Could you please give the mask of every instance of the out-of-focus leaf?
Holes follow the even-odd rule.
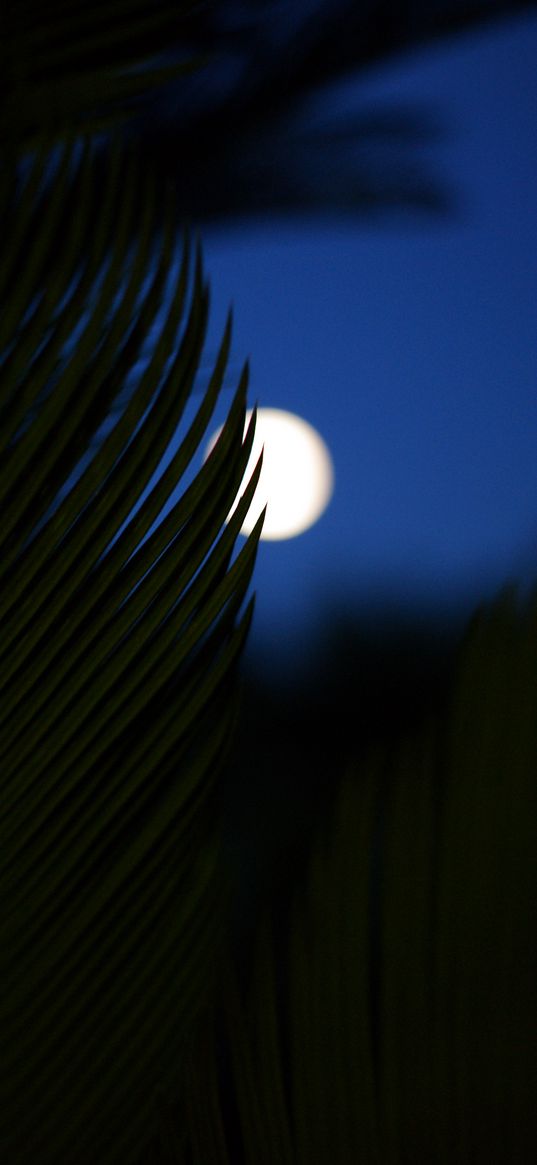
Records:
[[[147,4],[146,0],[98,0],[86,4],[52,0],[45,6],[36,0],[4,0],[0,12],[0,35],[2,70],[0,82],[0,141],[30,144],[44,132],[50,140],[77,137],[82,133],[101,132],[128,118],[141,97],[195,68],[200,61],[185,53],[170,64],[163,65],[159,58],[170,42],[179,42],[186,15],[191,6],[190,0],[163,0],[159,3]]]
[[[449,129],[443,116],[434,124],[429,107],[409,107],[395,99],[381,107],[360,96],[360,79],[393,60],[408,55],[441,38],[451,38],[536,8],[533,0],[319,0],[276,2],[272,0],[214,0],[194,8],[185,22],[183,42],[193,55],[206,54],[208,66],[192,76],[181,78],[148,96],[131,122],[132,135],[143,158],[160,177],[173,180],[179,209],[196,220],[217,223],[303,215],[365,216],[405,211],[441,214],[459,207],[457,181],[438,174],[421,146],[432,128],[440,140]],[[319,111],[326,125],[317,127]]]
[[[222,996],[224,1041],[211,1046],[206,1033],[191,1053],[188,1106],[179,1098],[177,1109],[184,1140],[172,1160],[178,1163],[292,1165],[405,1165],[421,1161],[433,1165],[503,1165],[508,1162],[530,1163],[537,1153],[535,1018],[537,849],[535,844],[537,743],[537,598],[522,608],[508,591],[493,607],[478,614],[461,648],[458,673],[448,707],[429,718],[422,730],[387,748],[379,744],[367,762],[349,771],[342,783],[334,815],[314,849],[307,887],[296,899],[288,920],[286,950],[278,958],[265,921],[260,932],[253,975],[247,987],[240,987],[230,960]],[[218,1143],[206,1130],[202,1156],[193,1149],[208,1126],[220,1129]],[[205,1069],[211,1087],[202,1090]]]

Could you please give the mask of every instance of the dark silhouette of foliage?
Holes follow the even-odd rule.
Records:
[[[222,845],[226,788],[222,774],[238,716],[237,667],[253,610],[247,601],[261,524],[236,555],[234,544],[259,476],[241,487],[254,433],[244,432],[247,374],[243,372],[219,442],[197,475],[188,476],[219,397],[231,343],[228,323],[201,399],[191,408],[207,327],[208,294],[199,253],[183,233],[178,210],[211,218],[256,206],[257,173],[243,164],[277,134],[268,207],[304,205],[305,190],[288,198],[280,145],[302,100],[344,73],[434,35],[523,4],[337,5],[287,6],[278,5],[100,0],[88,5],[11,0],[0,11],[2,70],[0,81],[2,268],[0,272],[0,528],[1,1012],[0,1144],[9,1165],[125,1165],[129,1161],[210,1162],[439,1161],[533,1161],[535,1056],[528,1038],[536,950],[530,940],[535,864],[531,835],[535,758],[535,603],[520,613],[511,596],[477,621],[462,653],[450,709],[424,708],[427,719],[380,716],[374,748],[326,743],[332,786],[326,832],[279,921],[261,927],[252,982],[247,957],[239,968],[233,947],[233,871]],[[359,133],[406,133],[419,123],[388,117],[360,123]],[[179,120],[157,131],[160,92],[179,103]],[[222,92],[226,55],[242,67]],[[178,167],[161,167],[172,137]],[[202,66],[216,70],[214,91],[207,88]],[[263,748],[251,744],[251,780]],[[158,149],[147,148],[147,124]]]
[[[444,133],[444,123],[429,109],[395,103],[380,107],[366,102],[359,112],[347,110],[344,96],[329,120],[318,112],[319,103],[340,83],[355,78],[383,61],[411,51],[439,38],[472,28],[475,24],[535,7],[534,1],[479,0],[460,3],[449,0],[310,0],[280,3],[275,0],[217,0],[194,7],[185,24],[185,39],[194,54],[207,57],[207,68],[189,78],[177,80],[152,97],[130,128],[143,158],[160,177],[173,181],[179,211],[195,221],[215,224],[262,216],[336,213],[364,216],[374,212],[404,209],[438,213],[454,207],[456,196],[433,172],[421,156],[420,145]],[[171,48],[165,61],[177,59]]]
[[[145,0],[117,0],[111,4],[96,0],[92,4],[69,3],[65,0],[52,0],[45,6],[37,0],[3,0],[0,18],[2,58],[0,131],[2,139],[27,144],[45,134],[65,140],[67,136],[112,129],[131,115],[142,95],[196,66],[191,55],[169,66],[156,66],[154,58],[170,40],[177,42],[180,38],[186,12],[190,7],[188,0],[165,0],[149,6]]]
[[[537,947],[534,928],[537,855],[535,844],[536,784],[537,600],[522,607],[511,590],[476,616],[460,649],[449,696],[422,724],[387,743],[380,737],[358,763],[350,763],[313,848],[308,874],[281,917],[265,911],[258,935],[253,971],[240,981],[230,960],[221,993],[221,1007],[212,1023],[205,1017],[193,1046],[181,1100],[164,1110],[163,1127],[176,1138],[174,1152],[155,1159],[200,1165],[286,1165],[423,1162],[429,1165],[497,1165],[514,1161],[529,1165],[537,1148],[537,1123],[534,1100],[537,1071],[534,1036]]]
[[[1,390],[1,671],[0,754],[2,770],[0,983],[3,1038],[0,1137],[6,1160],[92,1162],[131,1159],[151,1127],[155,1081],[177,1077],[184,1038],[207,997],[227,907],[227,890],[219,866],[213,787],[237,716],[236,666],[251,618],[251,602],[243,612],[261,524],[234,558],[234,544],[259,478],[256,471],[227,527],[224,522],[241,489],[256,422],[244,436],[247,373],[240,380],[221,438],[197,476],[177,493],[211,421],[231,348],[228,322],[205,393],[190,418],[187,411],[203,352],[209,302],[199,251],[192,269],[189,240],[180,245],[175,218],[118,143],[109,146],[104,179],[91,138],[60,144],[61,126],[48,124],[36,142],[11,140],[2,157]],[[176,447],[165,471],[160,464],[172,440]]]

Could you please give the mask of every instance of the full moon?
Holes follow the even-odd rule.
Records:
[[[290,412],[271,408],[259,408],[257,412],[255,438],[243,483],[245,487],[263,448],[264,452],[262,469],[256,493],[241,530],[246,535],[250,533],[266,503],[267,511],[261,537],[265,540],[285,540],[302,533],[317,521],[329,503],[334,488],[334,472],[329,450],[319,434],[308,422]],[[220,433],[220,428],[209,441],[205,456],[209,455]],[[252,413],[249,409],[246,420],[248,424]]]

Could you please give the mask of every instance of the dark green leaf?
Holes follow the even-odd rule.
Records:
[[[421,731],[387,748],[380,743],[368,761],[348,772],[339,792],[335,814],[314,848],[307,889],[295,899],[282,956],[262,923],[251,983],[241,989],[230,966],[221,992],[226,1037],[218,1075],[206,1027],[190,1054],[185,1097],[177,1097],[177,1124],[185,1130],[186,1146],[172,1161],[202,1160],[190,1147],[203,1144],[205,1165],[225,1165],[236,1157],[245,1165],[354,1165],[360,1163],[491,1165],[533,1161],[537,1153],[535,1020],[537,848],[535,844],[537,741],[537,598],[522,610],[510,591],[475,619],[460,653],[459,670],[449,707],[431,718]],[[205,1097],[200,1084],[205,1071],[211,1084]]]
[[[145,0],[111,0],[107,3],[65,4],[60,0],[51,0],[46,7],[34,0],[17,0],[17,3],[3,3],[0,17],[0,31],[3,64],[1,85],[0,140],[30,146],[45,132],[49,141],[77,138],[81,132],[94,133],[116,126],[130,115],[140,97],[195,68],[200,61],[183,53],[171,64],[163,64],[160,58],[170,45],[180,46],[185,14],[191,6],[189,0],[177,0],[148,5]]]
[[[247,374],[242,375],[224,429],[210,457],[180,496],[174,496],[207,433],[226,369],[230,343],[229,322],[205,393],[188,425],[183,421],[203,353],[208,301],[199,253],[191,279],[187,241],[179,264],[172,215],[159,228],[152,189],[135,189],[131,165],[114,148],[106,187],[102,189],[91,146],[64,150],[47,175],[47,152],[37,155],[25,179],[6,172],[5,227],[8,267],[24,277],[4,285],[0,402],[5,450],[0,474],[3,522],[0,682],[3,699],[0,738],[3,790],[0,815],[2,911],[0,942],[3,1069],[1,1132],[10,1160],[91,1162],[131,1159],[149,1132],[155,1088],[178,1075],[183,1044],[214,980],[215,956],[226,916],[227,884],[220,867],[213,804],[214,781],[236,719],[236,669],[251,617],[251,604],[241,613],[249,587],[262,520],[235,559],[233,548],[259,479],[259,465],[230,520],[225,522],[241,488],[253,441],[255,417],[244,434]],[[73,198],[78,215],[56,244]],[[165,470],[159,465],[173,442],[174,451]]]

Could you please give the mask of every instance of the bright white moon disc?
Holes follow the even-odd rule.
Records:
[[[302,418],[283,410],[267,408],[258,408],[254,444],[247,467],[241,493],[253,471],[263,448],[264,453],[262,470],[254,498],[241,530],[244,535],[250,533],[266,503],[267,511],[261,537],[266,540],[282,540],[296,536],[314,524],[325,510],[333,492],[334,476],[332,461],[326,445],[316,430]],[[219,436],[221,429],[211,438],[206,453],[207,457]],[[247,424],[252,414],[250,409],[247,414]]]

